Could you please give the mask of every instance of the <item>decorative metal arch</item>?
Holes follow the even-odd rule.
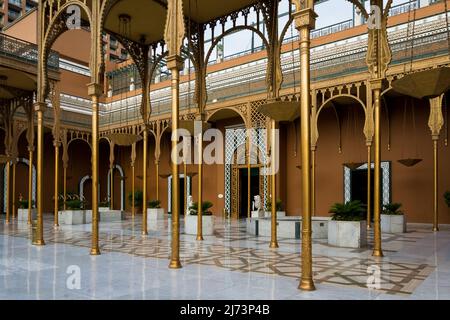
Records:
[[[124,171],[121,165],[117,164],[113,165],[113,169],[117,169],[119,171],[121,179],[120,185],[121,195],[121,211],[125,210],[125,181],[124,183],[125,176]],[[107,179],[107,195],[108,199],[111,199],[111,169],[108,170]]]
[[[4,180],[3,187],[3,208],[6,208],[7,201],[6,190],[6,171],[6,167],[9,163],[10,167],[12,164],[11,160],[10,162],[4,166],[3,173],[3,182]],[[36,202],[36,169],[35,165],[33,165],[32,174],[32,200]],[[30,163],[28,159],[24,158],[17,158],[17,163],[23,163],[29,167]]]

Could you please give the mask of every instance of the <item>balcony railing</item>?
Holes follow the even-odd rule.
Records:
[[[389,16],[393,16],[408,12],[414,10],[419,9],[420,5],[420,2],[421,1],[417,0],[413,2],[408,1],[408,2],[396,5],[391,7],[391,8],[389,11]]]
[[[9,36],[5,34],[0,34],[0,55],[6,57],[14,59],[32,64],[37,65],[38,59],[38,49],[37,45],[29,42],[25,41]],[[59,70],[59,54],[55,51],[52,50],[49,54],[48,61],[48,67],[53,70]]]

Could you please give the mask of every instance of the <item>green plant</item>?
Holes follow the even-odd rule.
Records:
[[[18,202],[19,209],[28,209],[29,205],[29,201],[24,199],[20,200]],[[32,208],[34,208],[35,204],[35,202],[36,201],[32,200],[31,205]]]
[[[208,216],[213,214],[212,213],[209,209],[213,207],[213,203],[209,201],[204,201],[202,204],[202,215]],[[189,208],[190,211],[190,215],[197,215],[198,209],[198,202],[194,202]]]
[[[139,190],[134,192],[134,206],[137,207],[142,207],[143,201],[143,192]],[[129,204],[132,205],[133,205],[133,194],[131,191],[128,195]]]
[[[336,203],[331,207],[329,213],[333,213],[332,220],[341,221],[360,221],[366,219],[365,214],[366,211],[362,202],[358,200],[353,200],[355,201],[351,201],[344,203]]]
[[[383,207],[382,214],[389,215],[402,215],[403,213],[400,209],[402,205],[401,203],[390,203],[383,205]]]
[[[148,208],[153,209],[161,208],[160,203],[162,202],[159,200],[150,200],[148,203]]]
[[[84,201],[77,199],[73,200],[70,200],[66,201],[66,208],[69,210],[79,210],[84,208]]]
[[[450,208],[450,191],[446,191],[444,194],[444,198],[446,203],[449,208]]]
[[[282,202],[279,198],[276,202],[276,211],[282,211]],[[271,211],[272,207],[272,204],[271,199],[269,199],[266,204],[266,211]]]

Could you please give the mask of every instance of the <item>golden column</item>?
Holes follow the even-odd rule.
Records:
[[[28,224],[31,225],[32,221],[32,205],[33,207],[32,200],[33,179],[33,155],[34,149],[33,145],[28,147],[29,155],[29,162],[28,183],[28,201],[29,199],[28,206]]]
[[[42,102],[37,102],[34,106],[37,113],[37,200],[37,221],[36,236],[34,240],[33,244],[38,246],[45,245],[43,234],[43,169],[43,160],[44,138],[44,124],[43,122],[44,112],[46,108],[46,103]]]
[[[368,143],[367,146],[368,155],[367,162],[367,230],[371,229],[371,197],[372,193],[371,188],[371,143]]]
[[[148,129],[145,123],[144,122],[143,141],[143,189],[142,218],[142,235],[148,235],[147,224],[147,170],[148,142]]]
[[[12,218],[14,221],[16,214],[16,172],[17,158],[18,157],[14,156],[13,163],[12,186]]]
[[[110,155],[109,159],[110,165],[110,207],[111,210],[114,210],[114,160],[115,162],[114,153],[115,146],[114,142],[110,142]]]
[[[160,162],[158,158],[156,161],[155,159],[155,167],[156,175],[155,179],[156,187],[156,200],[160,201],[159,194],[159,164]]]
[[[132,178],[132,204],[131,202],[132,210],[132,216],[134,220],[135,215],[134,192],[135,194],[135,168],[136,150],[136,143],[134,143],[132,144],[131,155],[131,160]]]
[[[10,222],[10,212],[11,208],[10,203],[10,163],[9,161],[5,163],[6,167],[6,178],[5,176],[6,182],[6,200],[7,198],[6,205],[6,224],[9,224]]]
[[[269,247],[272,248],[278,248],[279,246],[277,240],[277,226],[276,195],[276,160],[277,156],[276,151],[276,121],[271,119],[271,146],[270,150],[271,162],[270,169],[271,167],[271,239]]]
[[[110,168],[110,209],[113,210],[114,210],[114,175],[114,165],[111,165]]]
[[[374,241],[373,256],[378,257],[383,257],[383,254],[381,246],[381,227],[380,223],[381,205],[381,130],[380,126],[381,108],[381,103],[380,99],[381,95],[382,81],[381,79],[376,79],[371,81],[371,87],[373,91],[374,99],[374,164],[374,210],[373,214],[374,222],[373,226],[374,236]]]
[[[172,153],[176,152],[177,148],[177,132],[179,125],[179,73],[183,66],[183,60],[181,56],[181,48],[185,34],[185,27],[183,11],[183,0],[168,0],[167,5],[167,22],[165,27],[164,38],[168,50],[167,67],[171,73],[172,111],[171,127],[172,135],[171,139],[172,143],[171,154],[172,180],[172,190],[171,194],[172,210],[172,229],[171,258],[169,268],[181,268],[181,264],[179,256],[179,174],[178,165],[176,158]]]
[[[171,255],[171,260],[168,268],[181,268],[181,263],[179,257],[179,217],[180,213],[179,211],[180,207],[179,200],[179,172],[175,157],[171,154],[172,178],[172,190],[171,194],[172,198],[172,232]],[[177,149],[177,135],[179,116],[179,72],[183,66],[183,61],[181,57],[177,55],[168,57],[167,62],[167,67],[171,70],[172,80],[172,148],[172,152]]]
[[[312,146],[311,149],[311,215],[315,217],[316,209],[316,185],[315,187],[316,181],[316,146]]]
[[[442,107],[443,95],[432,98],[429,99],[430,105],[430,114],[429,118],[428,125],[431,131],[432,138],[433,144],[433,192],[433,231],[439,231],[438,214],[438,194],[439,190],[438,185],[438,143],[441,129],[444,124],[444,120],[442,112]]]
[[[58,207],[58,197],[59,189],[58,185],[59,179],[59,151],[60,143],[55,138],[54,143],[55,167],[54,168],[54,227],[58,227],[59,226],[58,215],[59,208]]]
[[[63,210],[64,210],[68,209],[66,208],[67,190],[67,165],[64,165],[63,163]]]
[[[203,182],[203,144],[203,122],[202,120],[201,130],[196,138],[198,143],[198,190],[197,223],[197,236],[196,240],[202,241],[203,240],[202,230],[203,232],[202,225],[202,220],[203,210],[202,206],[203,200],[203,190],[202,186]]]
[[[99,173],[99,98],[102,93],[102,87],[100,84],[92,83],[88,85],[88,93],[91,98],[92,108],[92,183],[92,240],[90,254],[93,255],[100,255],[99,240],[99,218],[98,195]]]
[[[302,271],[299,289],[310,291],[315,290],[312,274],[312,253],[311,230],[311,165],[310,161],[311,155],[311,137],[310,124],[311,120],[310,75],[310,30],[315,28],[315,20],[317,16],[313,10],[313,0],[308,0],[302,6],[299,0],[295,2],[297,11],[293,15],[300,38],[300,66],[301,103],[300,107],[301,129],[301,152],[302,178],[302,252]]]
[[[248,174],[247,181],[247,187],[248,191],[247,200],[247,217],[251,219],[251,137],[250,130],[248,130],[247,143],[247,176]]]

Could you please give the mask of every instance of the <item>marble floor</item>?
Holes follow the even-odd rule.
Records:
[[[100,241],[102,256],[89,256],[91,225],[61,226],[57,229],[53,229],[51,215],[45,216],[44,227],[45,246],[38,247],[30,245],[31,231],[27,224],[16,221],[6,225],[4,219],[0,219],[0,299],[228,299],[234,300],[259,299],[423,299],[450,299],[450,229],[434,233],[427,228],[411,225],[407,233],[399,235],[383,234],[384,259],[376,259],[371,256],[372,234],[369,234],[369,247],[362,249],[348,249],[332,247],[323,240],[314,240],[313,245],[313,270],[317,291],[303,292],[297,289],[299,281],[301,240],[279,239],[280,249],[268,249],[270,238],[253,236],[246,233],[245,221],[224,221],[216,218],[215,234],[199,243],[194,236],[181,234],[180,241],[182,269],[176,270],[168,269],[170,249],[170,236],[167,219],[159,221],[148,236],[142,236],[140,220],[129,217],[123,222],[100,223]]]

